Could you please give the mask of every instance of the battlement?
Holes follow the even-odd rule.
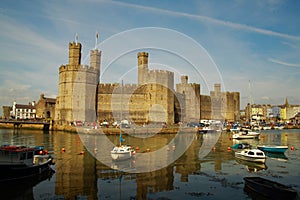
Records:
[[[82,46],[81,43],[77,42],[77,45],[75,41],[74,41],[71,43],[70,41],[69,45],[69,49],[71,49],[72,47],[72,49],[76,48],[81,49]]]
[[[142,57],[140,56],[148,57],[149,54],[146,52],[138,52],[137,57]]]
[[[68,65],[61,65],[59,68],[59,73],[63,72],[72,71],[79,71],[84,72],[95,73],[98,71],[93,68],[87,65],[72,65],[66,64]]]
[[[154,69],[156,70],[149,70],[148,73],[150,76],[153,75],[168,75],[166,76],[174,75],[174,72],[173,72],[166,70],[160,70]]]

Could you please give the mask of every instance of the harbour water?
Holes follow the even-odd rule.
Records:
[[[141,162],[141,157],[125,162],[121,162],[106,164],[105,159],[106,154],[100,154],[107,148],[102,148],[105,144],[100,141],[102,137],[107,137],[112,143],[117,144],[119,139],[116,135],[102,136],[91,135],[83,137],[78,134],[58,131],[46,132],[31,130],[22,130],[0,129],[0,144],[29,145],[43,145],[55,158],[56,164],[52,166],[55,171],[52,177],[32,183],[22,184],[22,193],[15,190],[21,186],[16,184],[9,189],[0,189],[0,198],[7,199],[125,199],[245,199],[251,199],[251,194],[247,194],[244,190],[244,184],[243,177],[250,176],[259,176],[291,186],[300,193],[300,129],[262,131],[259,140],[244,140],[255,146],[259,144],[265,144],[288,145],[289,147],[284,156],[272,156],[267,158],[266,164],[254,165],[253,163],[241,162],[235,159],[233,151],[228,148],[238,141],[231,139],[232,134],[224,132],[214,137],[216,133],[200,134],[193,134],[192,140],[188,144],[187,150],[177,158],[169,162],[172,152],[176,152],[179,145],[187,141],[190,135],[181,134],[167,151],[166,156],[159,156],[159,162],[169,164],[164,167],[153,170],[149,168],[145,171],[138,171],[139,167],[149,165]],[[139,148],[138,152],[145,154],[162,149],[174,139],[174,134],[157,134],[150,137],[136,137],[128,135],[123,135],[127,143]],[[94,144],[96,148],[91,152],[85,140]]]

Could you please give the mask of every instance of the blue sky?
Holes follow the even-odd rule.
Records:
[[[38,101],[40,93],[44,93],[46,97],[56,97],[58,92],[58,67],[68,62],[68,43],[73,41],[77,32],[79,42],[83,45],[82,54],[82,64],[89,64],[86,60],[90,50],[95,47],[95,33],[99,32],[98,46],[102,51],[102,69],[107,66],[108,51],[115,52],[135,42],[143,44],[142,40],[151,40],[155,44],[167,43],[169,47],[196,60],[195,68],[198,73],[207,70],[204,75],[210,71],[196,50],[188,47],[190,40],[200,45],[213,61],[214,67],[211,74],[219,73],[223,91],[240,91],[242,109],[249,100],[249,79],[251,83],[251,92],[255,104],[283,104],[287,96],[291,104],[300,104],[300,7],[300,1],[262,0],[210,1],[157,1],[112,1],[90,0],[81,1],[77,0],[67,1],[25,1],[5,0],[1,2],[0,15],[0,45],[0,105],[11,105],[15,99],[18,103],[27,103],[34,100]],[[160,63],[164,66],[171,66],[172,71],[177,69],[179,75],[188,75],[190,82],[201,83],[201,94],[208,94],[212,83],[205,82],[188,70],[183,71],[189,67],[187,63],[163,51],[150,49],[150,60],[155,68],[160,68]],[[136,51],[131,51],[112,63],[116,66],[102,72],[101,82],[118,82],[121,78],[113,75],[128,73],[136,65]],[[132,30],[150,30],[146,27],[156,27],[164,32],[160,34],[146,34],[134,31],[135,40],[121,40],[107,47],[115,36],[124,35]],[[175,39],[164,34],[166,30],[189,39]],[[131,78],[132,83],[137,82],[135,73],[135,78]],[[175,75],[175,82],[179,81]]]

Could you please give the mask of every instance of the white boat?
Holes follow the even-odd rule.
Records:
[[[135,151],[132,146],[126,145],[120,145],[122,146],[118,146],[114,147],[112,151],[111,152],[111,156],[113,160],[124,160],[129,159],[133,156],[135,155]]]
[[[271,130],[271,126],[265,126],[264,125],[263,130]]]
[[[120,144],[119,146],[115,146],[111,152],[111,156],[113,160],[118,161],[129,159],[133,156],[134,156],[136,152],[135,151],[133,147],[129,145],[123,145],[122,142],[123,142],[122,133],[120,133]]]
[[[243,150],[240,152],[235,152],[235,157],[242,160],[254,162],[261,163],[265,163],[266,159],[266,156],[264,152],[258,149],[245,149],[247,150]]]
[[[233,134],[232,138],[235,139],[249,139],[258,138],[260,134],[260,133],[252,131],[240,131],[240,132]]]
[[[274,126],[274,129],[279,130],[285,129],[284,128],[284,126]]]

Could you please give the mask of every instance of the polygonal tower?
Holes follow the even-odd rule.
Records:
[[[147,79],[148,67],[148,53],[146,52],[139,52],[137,56],[138,60],[138,85],[140,86],[146,83]]]
[[[96,119],[96,96],[97,86],[99,82],[100,70],[100,62],[101,52],[96,49],[92,50],[90,56],[90,62],[91,66],[81,65],[81,44],[77,42],[77,36],[76,38],[76,42],[69,43],[69,64],[63,65],[59,68],[59,82],[58,95],[56,100],[55,113],[55,120],[56,124],[65,125],[70,125],[76,121],[89,122],[94,122]]]

